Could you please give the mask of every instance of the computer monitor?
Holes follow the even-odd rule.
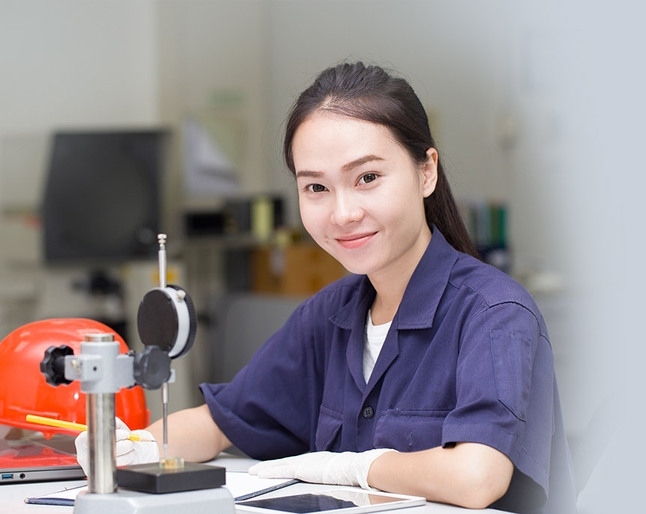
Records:
[[[97,131],[57,132],[53,136],[42,206],[45,263],[111,264],[155,256],[157,250],[156,237],[161,225],[161,200],[166,150],[169,134],[164,130],[109,130]]]

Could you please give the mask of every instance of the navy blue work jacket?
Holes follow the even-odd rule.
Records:
[[[521,512],[570,512],[575,492],[556,387],[552,351],[544,321],[529,293],[506,274],[450,247],[438,229],[434,229],[431,242],[410,280],[367,385],[362,370],[367,314],[376,294],[367,276],[350,275],[328,286],[300,305],[282,328],[269,339],[229,384],[201,384],[201,389],[215,421],[234,445],[253,458],[271,459],[313,451],[360,451],[382,447],[408,452],[472,441],[494,447],[510,458],[516,467],[509,491],[494,507]]]

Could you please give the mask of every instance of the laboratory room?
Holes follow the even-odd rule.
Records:
[[[193,514],[360,512],[406,510],[420,514],[470,512],[585,514],[639,511],[645,458],[641,320],[643,190],[641,121],[644,117],[640,9],[625,0],[521,3],[510,0],[29,0],[0,1],[0,512],[40,514],[167,513],[189,508]]]

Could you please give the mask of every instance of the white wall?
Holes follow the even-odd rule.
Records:
[[[91,126],[124,123],[153,123],[157,121],[157,100],[156,71],[157,63],[155,2],[148,0],[133,2],[126,0],[103,1],[45,0],[14,1],[2,0],[0,4],[0,60],[3,64],[3,79],[0,83],[0,105],[3,115],[0,120],[0,129],[4,133],[18,133],[63,126]]]
[[[153,124],[158,122],[156,23],[154,3],[148,0],[133,2],[126,0],[105,1],[43,0],[18,1],[0,0],[0,62],[2,66],[0,85],[0,163],[11,168],[0,175],[0,206],[15,208],[33,207],[38,198],[38,182],[42,173],[44,155],[33,156],[44,153],[49,133],[54,129]]]

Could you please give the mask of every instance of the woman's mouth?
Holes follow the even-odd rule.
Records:
[[[371,233],[354,234],[346,235],[336,238],[339,245],[346,249],[353,249],[362,246],[368,242],[377,232],[369,232]]]

